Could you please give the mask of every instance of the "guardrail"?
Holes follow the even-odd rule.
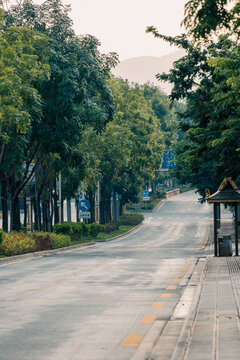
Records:
[[[179,188],[169,191],[166,192],[166,198],[168,199],[172,197],[180,194],[180,189]]]

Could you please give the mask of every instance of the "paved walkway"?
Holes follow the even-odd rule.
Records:
[[[191,306],[187,316],[183,317],[174,315],[168,322],[161,334],[151,354],[146,360],[236,360],[240,360],[240,257],[216,257],[208,256],[200,258],[186,289],[178,306],[186,306],[187,301],[191,301]],[[227,220],[222,226],[222,233],[234,233],[232,221]],[[233,246],[233,255],[235,250]]]

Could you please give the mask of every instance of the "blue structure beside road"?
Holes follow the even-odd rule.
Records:
[[[84,199],[85,200],[80,200],[79,205],[79,209],[84,212],[85,211],[89,211],[90,207],[90,203],[89,201]]]

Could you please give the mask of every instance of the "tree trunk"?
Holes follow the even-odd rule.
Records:
[[[25,193],[23,199],[24,213],[24,229],[26,229],[27,223],[27,208],[26,199],[26,195]]]
[[[10,198],[10,220],[11,218],[10,229],[11,231],[16,230],[14,231],[19,231],[21,226],[20,221],[19,203],[19,201],[18,196],[11,195]]]
[[[57,203],[57,197],[54,193],[53,199],[54,209],[54,223],[55,225],[59,223],[59,213]]]
[[[37,231],[41,231],[41,216],[40,199],[40,194],[37,187],[37,182],[35,185],[35,193],[34,206],[35,224],[35,230]]]
[[[65,222],[64,221],[64,200],[61,200],[61,223]]]
[[[43,228],[44,232],[48,231],[46,230],[47,228],[47,213],[46,206],[46,202],[45,199],[42,203],[43,220]]]
[[[94,223],[95,221],[95,193],[92,189],[91,191],[90,189],[89,194],[90,209],[91,215],[91,223]]]
[[[18,194],[16,194],[17,184],[14,176],[13,176],[9,178],[10,199],[10,230],[13,231],[11,230],[19,231],[21,226],[20,221],[19,201]]]
[[[108,223],[111,219],[111,200],[110,198],[106,199],[106,198],[100,202],[100,224],[104,224]]]
[[[45,231],[49,232],[52,232],[52,226],[50,212],[50,200],[47,200],[47,206],[46,210],[47,214],[47,220],[46,224],[47,226],[47,230]]]
[[[57,200],[58,196],[57,197],[56,189],[53,196],[54,210],[54,224],[58,224],[59,222],[59,213],[57,204]]]
[[[2,213],[2,227],[3,231],[8,232],[8,197],[7,184],[7,180],[4,176],[3,174],[0,175],[3,177],[1,183],[1,195]]]
[[[76,215],[76,222],[80,222],[79,211],[79,207],[78,209],[79,201],[77,197],[75,200]]]

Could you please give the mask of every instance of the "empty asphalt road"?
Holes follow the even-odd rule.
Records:
[[[198,259],[203,253],[203,246],[207,239],[209,225],[212,220],[212,209],[208,204],[202,205],[197,202],[197,196],[193,191],[172,198],[164,203],[157,213],[146,213],[143,227],[136,232],[111,242],[101,243],[81,249],[0,266],[0,312],[1,316],[0,331],[0,360],[121,360],[140,359],[143,352],[147,353],[155,340],[162,325],[175,313],[181,318],[181,312],[186,313],[188,309],[187,301],[183,310],[177,306]]]

